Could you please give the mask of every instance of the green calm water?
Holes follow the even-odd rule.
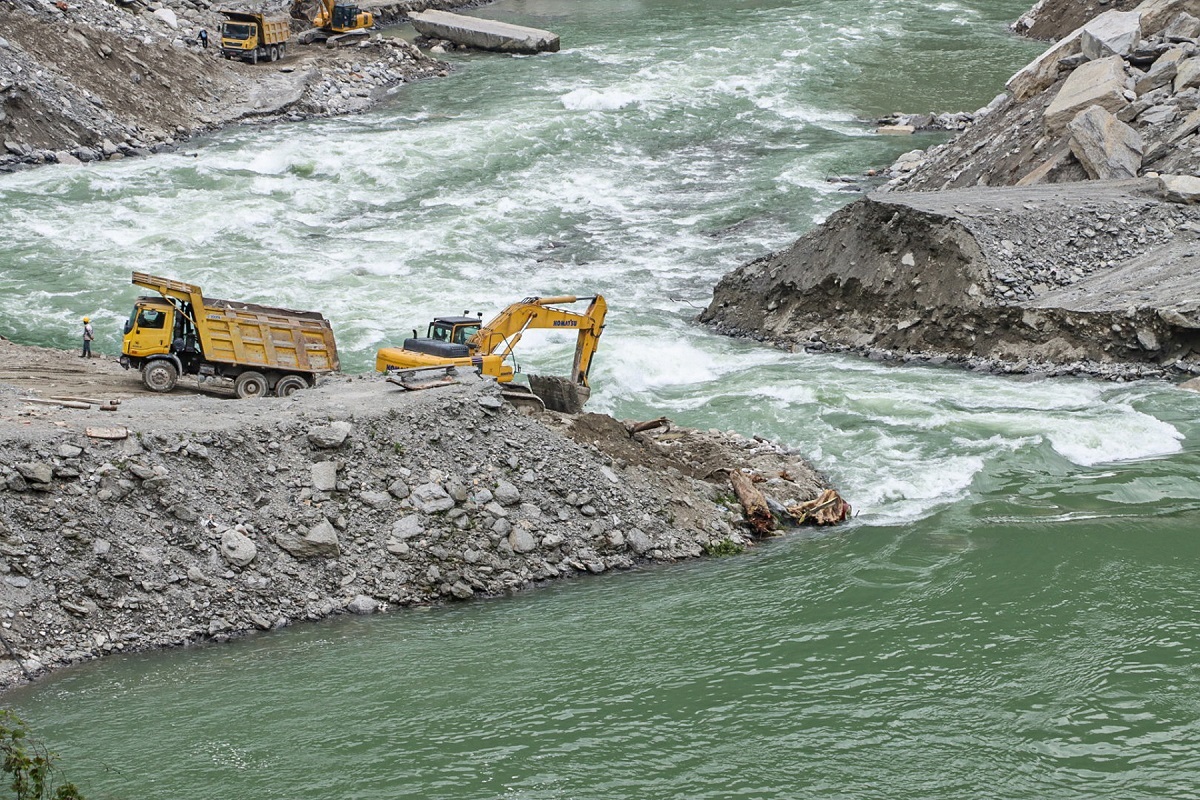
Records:
[[[847,527],[779,539],[746,556],[595,577],[498,600],[309,625],[229,645],[111,659],[70,671],[5,697],[53,746],[89,796],[120,798],[575,798],[1184,798],[1200,796],[1200,594],[1195,579],[1200,547],[1200,397],[1155,384],[1110,385],[1074,380],[1027,382],[942,370],[893,368],[855,359],[793,354],[714,336],[690,322],[724,271],[791,241],[852,197],[824,179],[886,164],[903,151],[939,140],[877,138],[859,120],[894,111],[977,109],[1041,48],[1005,32],[1026,1],[810,0],[510,0],[478,12],[558,31],[564,52],[536,57],[458,56],[453,77],[405,88],[387,108],[357,118],[226,132],[177,155],[0,178],[0,332],[23,341],[72,347],[79,315],[98,321],[99,349],[115,353],[133,267],[201,283],[212,295],[324,310],[333,320],[346,365],[367,370],[378,345],[395,342],[436,312],[491,311],[528,294],[605,292],[613,309],[593,374],[596,410],[773,436],[806,453],[839,484],[859,514]],[[551,335],[528,343],[525,367],[565,364],[571,342]]]

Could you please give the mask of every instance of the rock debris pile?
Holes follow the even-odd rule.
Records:
[[[447,64],[426,55],[405,41],[376,34],[305,46],[293,39],[284,58],[277,63],[248,64],[220,57],[218,5],[202,0],[157,0],[147,5],[139,1],[123,5],[103,0],[0,0],[5,25],[0,34],[0,172],[49,163],[74,163],[149,154],[172,147],[196,134],[239,122],[306,118],[363,111],[413,80],[447,74]],[[265,4],[264,11],[283,17],[287,9],[276,3]],[[199,31],[209,32],[209,48],[200,47]]]
[[[758,259],[724,276],[701,319],[722,331],[803,349],[854,351],[882,360],[952,363],[995,372],[1084,373],[1112,379],[1200,375],[1200,285],[1195,278],[1200,251],[1200,58],[1200,0],[1153,0],[1087,12],[1067,0],[1045,0],[1021,26],[1046,32],[1050,21],[1082,23],[1007,83],[1007,92],[976,113],[952,141],[929,150],[905,153],[892,165],[886,186],[838,212],[787,250]],[[924,127],[927,119],[894,119],[897,126]]]
[[[340,613],[373,613],[384,608],[497,594],[557,578],[627,569],[644,560],[663,561],[700,556],[713,543],[748,544],[749,538],[719,468],[752,467],[767,475],[770,491],[786,504],[815,498],[828,484],[799,458],[774,444],[715,432],[675,431],[658,442],[606,417],[523,416],[503,401],[490,380],[409,395],[375,379],[337,380],[290,398],[237,401],[211,397],[140,396],[127,399],[97,427],[94,414],[22,404],[14,389],[0,395],[0,630],[9,652],[0,658],[0,684],[105,653],[223,638]]]

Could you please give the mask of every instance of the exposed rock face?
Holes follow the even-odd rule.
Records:
[[[0,384],[0,598],[10,652],[0,653],[0,687],[21,679],[21,666],[35,671],[114,652],[216,639],[340,613],[370,614],[392,605],[410,605],[494,595],[553,579],[631,568],[643,560],[668,561],[699,556],[710,542],[749,540],[720,468],[755,468],[767,479],[764,488],[786,506],[814,498],[829,484],[796,456],[769,442],[677,428],[662,441],[602,415],[526,417],[500,402],[495,383],[464,378],[465,384],[431,392],[401,393],[379,379],[341,380],[287,398],[232,402],[221,397],[134,395],[104,417],[104,424],[129,431],[123,440],[88,437],[89,413],[24,405],[13,389]],[[338,464],[336,483],[318,485],[314,465]],[[249,402],[260,415],[243,415]]]
[[[1200,300],[1194,278],[1200,246],[1200,212],[1161,200],[1155,179],[1121,183],[1091,183],[1049,187],[876,194],[843,209],[788,250],[748,264],[722,279],[701,319],[728,333],[752,336],[811,350],[850,349],[884,358],[970,360],[1003,371],[1089,372],[1114,377],[1200,373]]]

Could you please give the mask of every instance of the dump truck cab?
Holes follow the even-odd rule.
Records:
[[[257,49],[259,45],[257,32],[258,26],[247,22],[235,21],[224,21],[221,27],[221,46],[223,50],[232,51],[249,51]]]

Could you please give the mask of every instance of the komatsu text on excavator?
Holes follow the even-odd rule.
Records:
[[[513,350],[527,329],[573,330],[578,334],[570,377],[528,375],[530,388],[547,408],[574,413],[580,409],[590,393],[588,377],[599,338],[603,330],[607,307],[605,299],[599,294],[590,296],[528,297],[507,307],[485,325],[480,316],[438,317],[431,322],[425,337],[414,336],[405,340],[401,348],[383,348],[377,352],[376,369],[381,372],[428,367],[462,367],[473,368],[503,384],[511,384],[516,370],[512,363]],[[581,313],[554,306],[590,300],[586,310]]]

